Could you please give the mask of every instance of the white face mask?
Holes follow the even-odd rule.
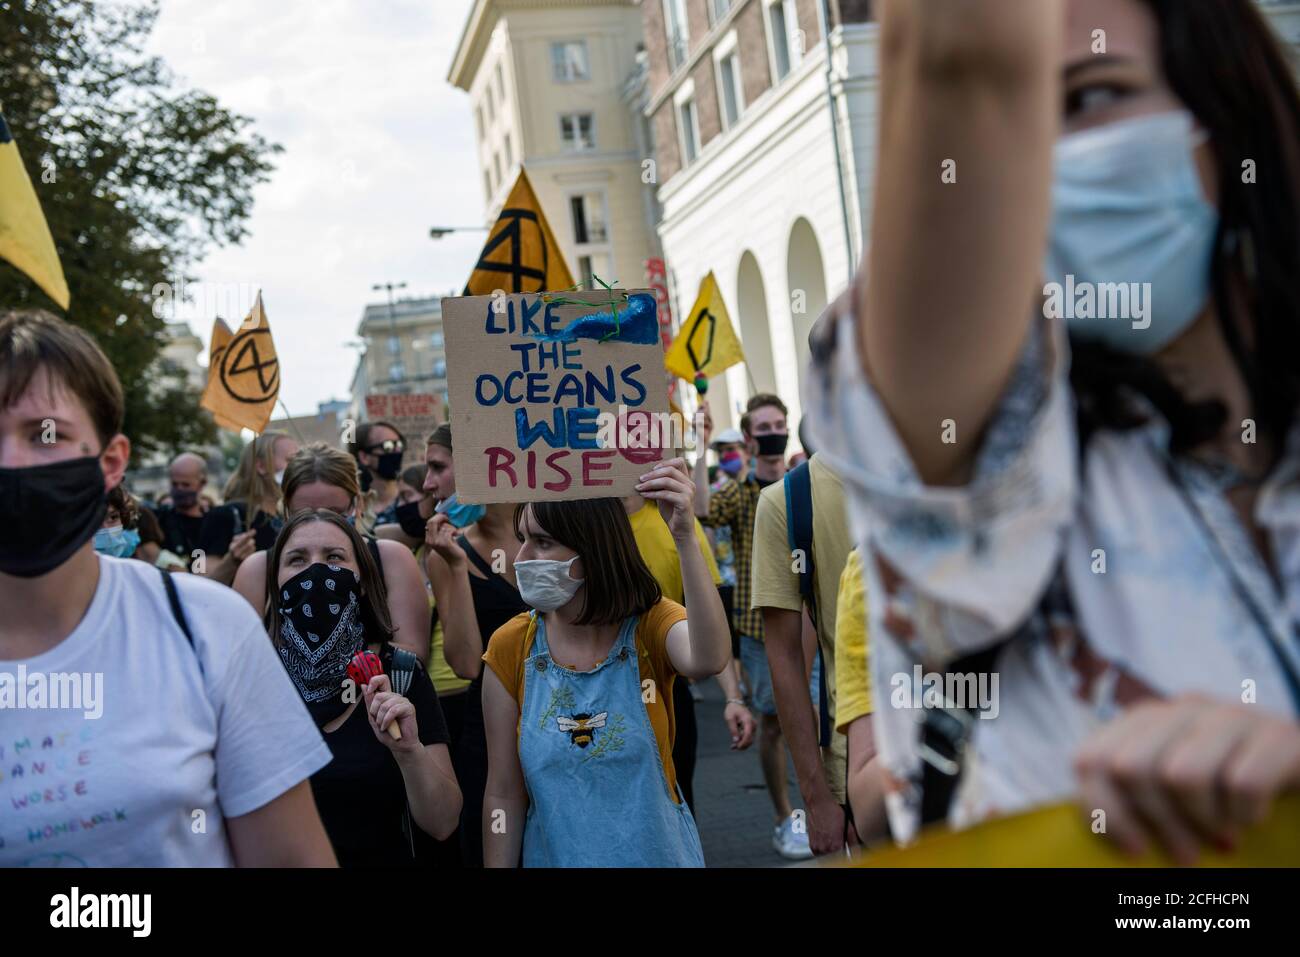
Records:
[[[577,559],[576,555],[568,561],[544,560],[516,561],[514,565],[515,572],[521,597],[527,605],[541,612],[550,612],[562,607],[570,601],[585,581],[571,578],[569,572],[572,565]]]

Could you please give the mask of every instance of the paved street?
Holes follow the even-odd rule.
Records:
[[[699,740],[694,785],[698,824],[707,867],[773,867],[788,864],[773,849],[771,841],[773,822],[772,806],[765,789],[757,753],[757,742],[744,752],[733,752],[723,717],[724,697],[715,680],[699,684],[705,699],[696,703]],[[791,799],[796,808],[800,803],[792,768],[788,769]]]

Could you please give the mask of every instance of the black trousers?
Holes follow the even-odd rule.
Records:
[[[693,773],[695,768],[698,734],[694,700],[690,693],[687,679],[679,676],[673,681],[673,704],[676,723],[676,732],[672,753],[677,780],[687,805],[694,815]]]
[[[459,828],[442,841],[436,840],[412,822],[417,863],[421,867],[437,869],[459,869],[463,866]],[[450,736],[449,751],[452,756],[454,768],[465,717],[466,692],[438,698]]]

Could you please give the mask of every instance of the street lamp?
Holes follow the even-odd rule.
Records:
[[[400,350],[400,339],[398,335],[393,294],[394,289],[400,290],[406,288],[406,282],[394,283],[388,282],[372,284],[373,291],[386,290],[392,335],[398,341]],[[403,379],[405,378],[404,363],[403,365]]]
[[[430,238],[434,240],[438,240],[451,233],[475,231],[486,232],[489,228],[480,226],[472,227],[463,227],[432,227],[429,232]]]

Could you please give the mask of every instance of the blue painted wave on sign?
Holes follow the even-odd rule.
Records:
[[[656,302],[652,295],[640,293],[628,295],[626,304],[618,307],[616,316],[613,309],[587,314],[576,318],[563,328],[552,334],[533,334],[532,338],[545,342],[572,343],[580,339],[590,339],[600,341],[616,341],[635,344],[650,344],[658,342],[660,335],[656,313]]]

